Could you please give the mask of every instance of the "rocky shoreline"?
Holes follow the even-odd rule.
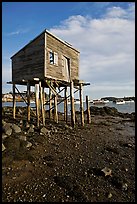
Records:
[[[87,124],[85,115],[85,127],[80,127],[80,115],[78,111],[76,114],[76,125],[73,129],[70,124],[70,119],[67,124],[64,123],[62,114],[59,114],[59,123],[57,124],[47,118],[45,127],[36,128],[36,122],[35,113],[33,113],[29,125],[26,120],[26,108],[17,107],[17,119],[13,120],[12,115],[12,108],[3,106],[2,111],[2,201],[5,202],[87,202],[135,202],[135,113],[130,114],[126,113],[120,113],[114,108],[105,107],[101,108],[91,108],[91,124]]]

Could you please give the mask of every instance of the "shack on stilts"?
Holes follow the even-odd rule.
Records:
[[[64,101],[64,120],[67,124],[68,120],[68,98],[71,105],[71,124],[74,128],[76,122],[75,119],[75,101],[74,94],[79,90],[80,111],[81,125],[84,126],[84,119],[83,96],[83,87],[90,84],[83,81],[79,79],[79,56],[80,52],[67,42],[60,39],[51,33],[47,30],[44,30],[41,34],[31,41],[24,47],[11,57],[12,63],[12,82],[7,82],[13,85],[13,118],[17,117],[16,116],[16,90],[20,94],[27,105],[27,119],[30,123],[31,114],[30,97],[31,91],[31,87],[35,87],[35,100],[36,110],[37,126],[39,127],[41,123],[40,116],[42,117],[42,123],[45,127],[45,107],[46,103],[45,96],[45,88],[48,88],[49,92],[49,102],[48,100],[49,108],[49,119],[53,119],[57,123],[59,122],[58,113],[58,104]],[[17,85],[25,85],[27,88],[27,100],[24,99],[17,87]],[[90,115],[90,111],[88,102],[88,96],[86,96],[87,112],[87,120],[89,124],[91,122]],[[62,100],[58,100],[60,92],[64,93],[63,94]],[[54,112],[51,110],[54,109]]]

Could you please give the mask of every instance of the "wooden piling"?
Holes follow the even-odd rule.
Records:
[[[13,83],[13,118],[15,119],[16,106],[15,95],[15,83]]]
[[[87,95],[86,96],[86,102],[87,116],[87,123],[90,124],[91,122],[90,108],[89,105],[89,99]]]
[[[71,107],[71,123],[74,128],[75,125],[75,113],[74,100],[74,85],[72,79],[70,82],[70,93]]]
[[[57,124],[58,122],[58,118],[57,105],[57,94],[55,94],[54,97],[54,120]]]
[[[35,84],[35,98],[36,108],[37,122],[37,127],[39,127],[39,84]]]
[[[50,87],[49,88],[49,119],[53,118],[52,117],[52,91]],[[52,86],[52,81],[51,84]]]
[[[41,85],[41,81],[39,81],[39,85],[40,97],[41,109],[42,119],[44,127],[45,125],[45,113],[43,103],[43,90],[42,92],[43,88]]]
[[[30,84],[31,83],[27,82],[27,121],[30,122]]]
[[[81,125],[84,126],[84,115],[83,102],[83,88],[82,83],[80,83],[79,88],[80,102],[80,111],[81,121]]]
[[[65,120],[67,124],[67,121],[68,109],[68,105],[67,92],[67,86],[65,86],[64,93],[64,100],[65,98],[64,103],[64,122]]]
[[[43,103],[44,115],[44,119],[46,115],[46,106],[44,105],[46,100],[45,97],[44,86],[43,89]]]

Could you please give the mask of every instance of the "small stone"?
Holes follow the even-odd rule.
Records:
[[[2,134],[2,139],[4,139],[8,137],[8,135],[4,134]]]
[[[28,148],[32,146],[32,143],[31,142],[27,142],[26,148],[27,147]]]
[[[34,127],[30,127],[28,131],[28,133],[33,133],[34,131]]]
[[[6,123],[3,119],[2,121],[2,125],[5,125]]]
[[[127,145],[128,147],[132,147],[132,146],[129,142]]]
[[[109,168],[106,167],[101,170],[104,174],[106,176],[111,176],[112,170]]]
[[[72,130],[73,128],[72,127],[67,125],[68,124],[65,124],[65,128],[68,129]]]
[[[2,144],[2,152],[6,149],[3,143]]]
[[[43,197],[44,199],[46,196],[46,194],[44,194]]]
[[[122,190],[127,191],[128,187],[127,183],[123,183],[125,184],[122,184]]]
[[[20,120],[20,125],[23,125],[23,120]]]
[[[43,135],[49,134],[50,131],[46,128],[44,127],[41,128],[41,133],[45,134]]]
[[[28,122],[26,122],[26,128],[29,128],[30,126]]]
[[[19,139],[24,141],[28,140],[26,138],[26,136],[20,136]]]
[[[112,193],[108,193],[108,196],[106,197],[111,198],[112,197]]]

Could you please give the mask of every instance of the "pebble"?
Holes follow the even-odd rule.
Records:
[[[127,182],[126,184],[125,182],[122,186],[122,190],[126,191],[128,188]]]
[[[110,198],[112,197],[112,193],[109,193],[107,197]]]
[[[6,148],[2,142],[2,151],[6,150]]]
[[[106,176],[111,176],[112,170],[109,168],[106,167],[101,170],[104,174]]]
[[[46,196],[46,194],[44,194],[43,197],[44,199]]]
[[[26,148],[27,147],[28,148],[32,146],[32,143],[31,142],[27,142]]]

